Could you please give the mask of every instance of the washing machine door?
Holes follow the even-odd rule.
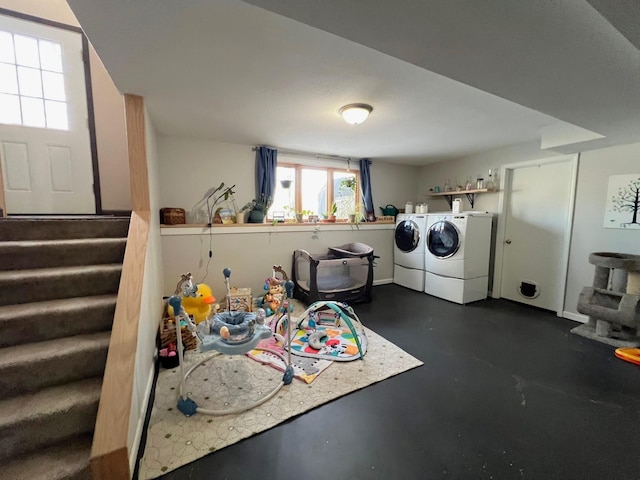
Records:
[[[420,233],[418,225],[412,220],[408,219],[400,221],[396,226],[395,231],[395,244],[397,248],[403,252],[408,253],[414,251],[419,246],[420,240]]]
[[[445,259],[454,255],[460,247],[460,235],[457,227],[452,223],[445,220],[435,222],[430,227],[427,234],[427,247],[430,253],[437,258]]]

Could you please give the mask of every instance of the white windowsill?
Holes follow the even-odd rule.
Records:
[[[290,223],[278,224],[274,225],[270,224],[233,224],[223,225],[217,224],[212,226],[211,228],[206,225],[161,225],[161,235],[166,236],[189,235],[213,235],[236,234],[263,233],[287,233],[317,231],[340,231],[381,230],[392,230],[396,227],[394,222],[364,222],[359,224],[347,223],[318,223],[314,224],[306,223],[296,224]]]

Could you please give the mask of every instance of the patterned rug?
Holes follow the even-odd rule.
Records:
[[[176,405],[180,377],[179,369],[161,371],[158,378],[153,408],[149,425],[144,455],[140,462],[139,479],[144,480],[155,478],[213,452],[277,425],[290,418],[342,396],[419,366],[424,363],[365,327],[369,346],[365,359],[348,362],[335,362],[311,384],[296,380],[284,387],[272,398],[258,407],[239,414],[220,416],[211,416],[198,413],[191,417],[186,417],[177,410]],[[188,395],[201,407],[216,410],[241,407],[271,391],[283,376],[280,371],[250,359],[244,355],[220,355],[211,358],[191,374],[187,382]],[[184,361],[187,368],[211,353],[204,354],[188,352]]]

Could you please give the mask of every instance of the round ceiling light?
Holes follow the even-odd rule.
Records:
[[[366,120],[373,109],[370,105],[366,104],[358,103],[346,105],[339,109],[339,112],[345,121],[350,124],[354,125],[362,123]]]

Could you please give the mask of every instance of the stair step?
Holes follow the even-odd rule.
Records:
[[[40,342],[57,338],[106,331],[110,330],[112,326],[117,294],[80,297],[23,304],[0,306],[0,348],[35,342]]]
[[[126,244],[126,238],[89,238],[87,239],[39,240],[17,241],[9,241],[0,243],[0,265],[4,265],[2,270],[29,269],[99,264],[122,263]]]
[[[108,294],[117,292],[122,268],[122,264],[106,264],[104,265],[94,265],[37,269],[4,271],[0,272],[0,305],[8,305],[52,300],[66,298]]]
[[[79,381],[44,389],[33,394],[19,396],[0,402],[0,440],[0,459],[7,459],[75,436],[93,432],[101,390],[102,378],[95,377]]]
[[[128,233],[129,217],[100,217],[94,218],[90,217],[76,218],[14,218],[10,217],[0,220],[0,241],[68,239],[89,238],[126,237]]]
[[[110,332],[102,332],[92,334],[80,335],[41,342],[14,346],[0,349],[0,399],[8,398],[52,386],[101,375],[103,374],[109,344]]]
[[[91,449],[92,435],[83,435],[76,438],[65,441],[44,449],[17,457],[2,465],[2,476],[7,479],[14,480],[90,480],[89,460]]]

